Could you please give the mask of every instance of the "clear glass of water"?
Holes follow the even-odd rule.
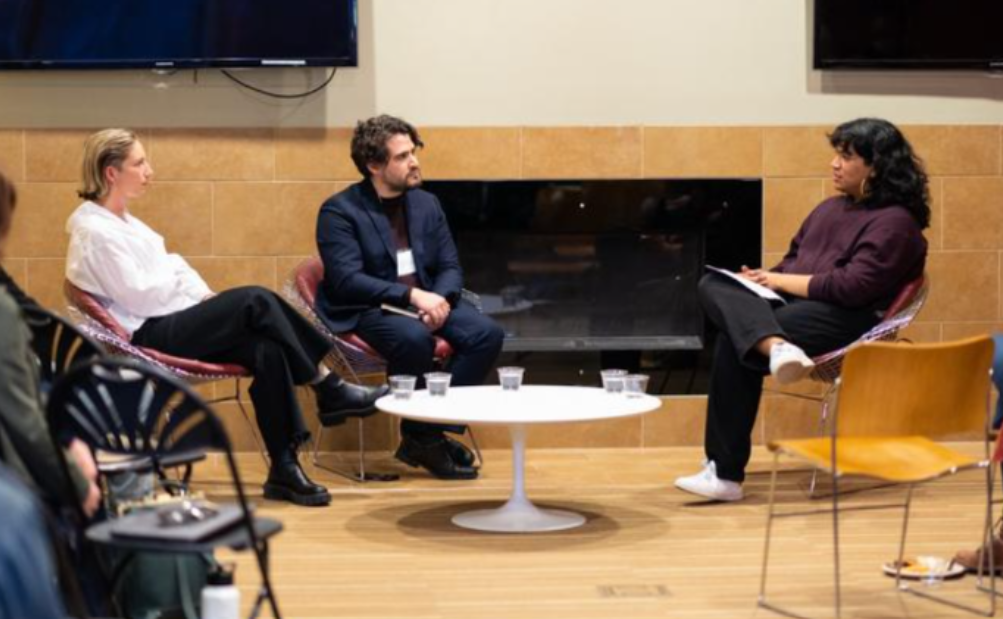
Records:
[[[388,378],[391,391],[395,399],[409,399],[415,390],[416,382],[416,377],[412,375],[395,375]]]
[[[429,395],[435,397],[446,397],[451,381],[451,374],[446,372],[433,372],[423,374]]]
[[[624,379],[628,373],[625,369],[605,369],[600,371],[603,387],[607,393],[614,394],[622,393],[624,389]]]
[[[525,369],[521,367],[511,366],[498,368],[499,381],[503,391],[517,391],[521,386],[523,380]]]
[[[917,562],[924,570],[922,581],[923,585],[927,587],[934,588],[939,587],[945,579],[946,572],[949,568],[949,561],[943,557],[931,556],[918,556]]]
[[[623,377],[624,391],[627,397],[643,397],[646,393],[649,380],[649,376],[644,374],[629,374]]]

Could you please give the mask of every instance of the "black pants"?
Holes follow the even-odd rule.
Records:
[[[822,302],[790,297],[787,304],[774,306],[737,284],[720,275],[708,274],[699,283],[699,299],[707,315],[720,331],[712,362],[705,433],[705,450],[707,458],[716,464],[717,477],[742,483],[751,451],[751,435],[761,399],[764,378],[769,372],[769,358],[755,350],[756,343],[769,336],[780,337],[800,347],[810,356],[816,356],[842,347],[854,341],[879,322],[880,316],[871,309],[846,309]]]
[[[387,360],[389,375],[401,374],[414,375],[418,378],[418,388],[424,385],[423,374],[434,370],[434,336],[423,323],[410,317],[384,312],[378,308],[362,312],[355,330],[358,335]],[[501,351],[504,332],[494,321],[479,312],[472,306],[462,300],[451,312],[446,322],[435,334],[449,342],[455,351],[446,370],[452,373],[451,384],[455,386],[482,385]],[[421,441],[428,441],[440,436],[443,431],[463,432],[463,426],[443,426],[404,419],[401,423],[401,433]]]
[[[254,406],[257,424],[268,451],[274,460],[310,438],[296,397],[295,386],[309,383],[317,377],[319,364],[333,345],[293,308],[271,291],[261,287],[250,286],[227,290],[188,309],[165,316],[147,320],[132,336],[133,343],[174,355],[221,363],[234,363],[246,367],[254,376],[249,391]]]

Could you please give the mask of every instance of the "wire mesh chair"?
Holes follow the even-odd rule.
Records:
[[[387,366],[385,360],[359,336],[353,332],[334,334],[315,312],[316,295],[324,276],[323,263],[317,255],[304,260],[295,267],[283,285],[282,292],[285,299],[302,314],[335,345],[328,359],[334,372],[358,384],[363,376],[374,374],[385,374]],[[315,466],[356,481],[393,479],[393,476],[367,473],[365,469],[365,439],[363,419],[358,417],[358,432],[359,448],[358,473],[346,472],[324,464],[319,458],[319,449],[325,429],[322,425],[317,433],[312,452],[312,461]],[[437,364],[443,365],[453,353],[453,349],[447,341],[440,337],[435,337],[434,357]],[[483,461],[472,431],[467,428],[478,463]]]
[[[113,533],[125,521],[143,517],[144,513],[133,513],[88,527],[86,534],[91,542],[135,552],[207,552],[221,545],[236,549],[249,548],[254,554],[262,582],[251,616],[256,616],[262,604],[267,600],[275,617],[281,617],[271,583],[267,562],[268,539],[283,529],[277,520],[252,516],[228,436],[221,421],[205,401],[183,381],[170,372],[136,359],[104,357],[90,360],[71,369],[54,385],[46,410],[53,437],[74,436],[85,442],[92,450],[132,460],[145,459],[159,480],[164,480],[166,470],[173,466],[172,462],[189,454],[215,450],[222,452],[235,492],[239,518],[236,524],[208,533],[206,537],[189,540],[170,540],[154,535],[124,538]],[[65,460],[63,465],[67,486],[73,490]]]
[[[98,298],[66,280],[64,284],[64,294],[68,302],[68,310],[72,319],[83,333],[100,343],[112,354],[138,359],[164,370],[191,384],[199,384],[233,380],[233,392],[209,400],[210,404],[234,402],[251,430],[251,435],[264,462],[269,464],[269,458],[256,431],[256,427],[240,397],[240,380],[251,377],[249,370],[237,364],[215,363],[170,355],[151,348],[133,345],[129,334]]]
[[[903,523],[898,550],[896,588],[983,615],[988,611],[908,587],[901,579],[913,485],[972,469],[985,469],[985,517],[984,542],[990,538],[994,467],[990,465],[989,423],[990,383],[993,343],[987,336],[947,343],[906,345],[876,341],[855,347],[847,353],[841,377],[836,380],[835,411],[828,436],[770,442],[769,448],[774,454],[759,601],[760,606],[788,616],[799,616],[767,600],[767,582],[773,525],[776,519],[831,513],[833,523],[835,616],[841,616],[840,545],[839,516],[844,511],[884,508],[903,508]],[[828,471],[833,477],[834,490],[831,496],[831,510],[814,509],[777,512],[776,505],[778,461],[782,453]],[[839,480],[846,475],[865,476],[887,484],[906,484],[905,501],[894,504],[841,506],[838,489]],[[983,457],[972,457],[936,441],[974,434],[983,437]],[[995,571],[991,583],[990,615],[996,611]]]

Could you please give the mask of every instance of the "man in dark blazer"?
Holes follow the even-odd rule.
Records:
[[[422,384],[424,373],[433,370],[434,334],[446,339],[455,351],[449,366],[454,386],[482,384],[500,352],[503,338],[503,330],[462,298],[462,274],[457,251],[443,212],[435,196],[420,189],[422,179],[416,151],[423,145],[415,128],[405,121],[384,115],[358,123],[351,144],[352,160],[365,179],[328,199],[320,209],[316,238],[326,274],[317,296],[317,312],[334,333],[354,331],[388,361],[388,374],[414,374]],[[422,466],[441,479],[471,479],[477,477],[472,455],[459,443],[445,436],[444,431],[462,431],[462,428],[403,420],[397,458],[412,466]],[[416,312],[418,319],[382,309],[383,304]]]

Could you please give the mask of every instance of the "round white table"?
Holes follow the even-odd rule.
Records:
[[[513,483],[510,498],[501,508],[469,511],[455,515],[451,520],[458,526],[470,529],[495,532],[537,532],[562,530],[581,526],[586,520],[583,515],[568,511],[537,508],[526,496],[524,463],[526,426],[532,424],[580,422],[628,417],[652,411],[660,406],[661,400],[652,396],[628,397],[622,394],[609,394],[599,388],[583,387],[523,385],[518,391],[503,391],[499,386],[451,387],[446,397],[431,397],[426,390],[415,391],[410,399],[398,399],[392,394],[379,399],[376,404],[381,411],[416,420],[436,423],[508,425],[512,439]]]

